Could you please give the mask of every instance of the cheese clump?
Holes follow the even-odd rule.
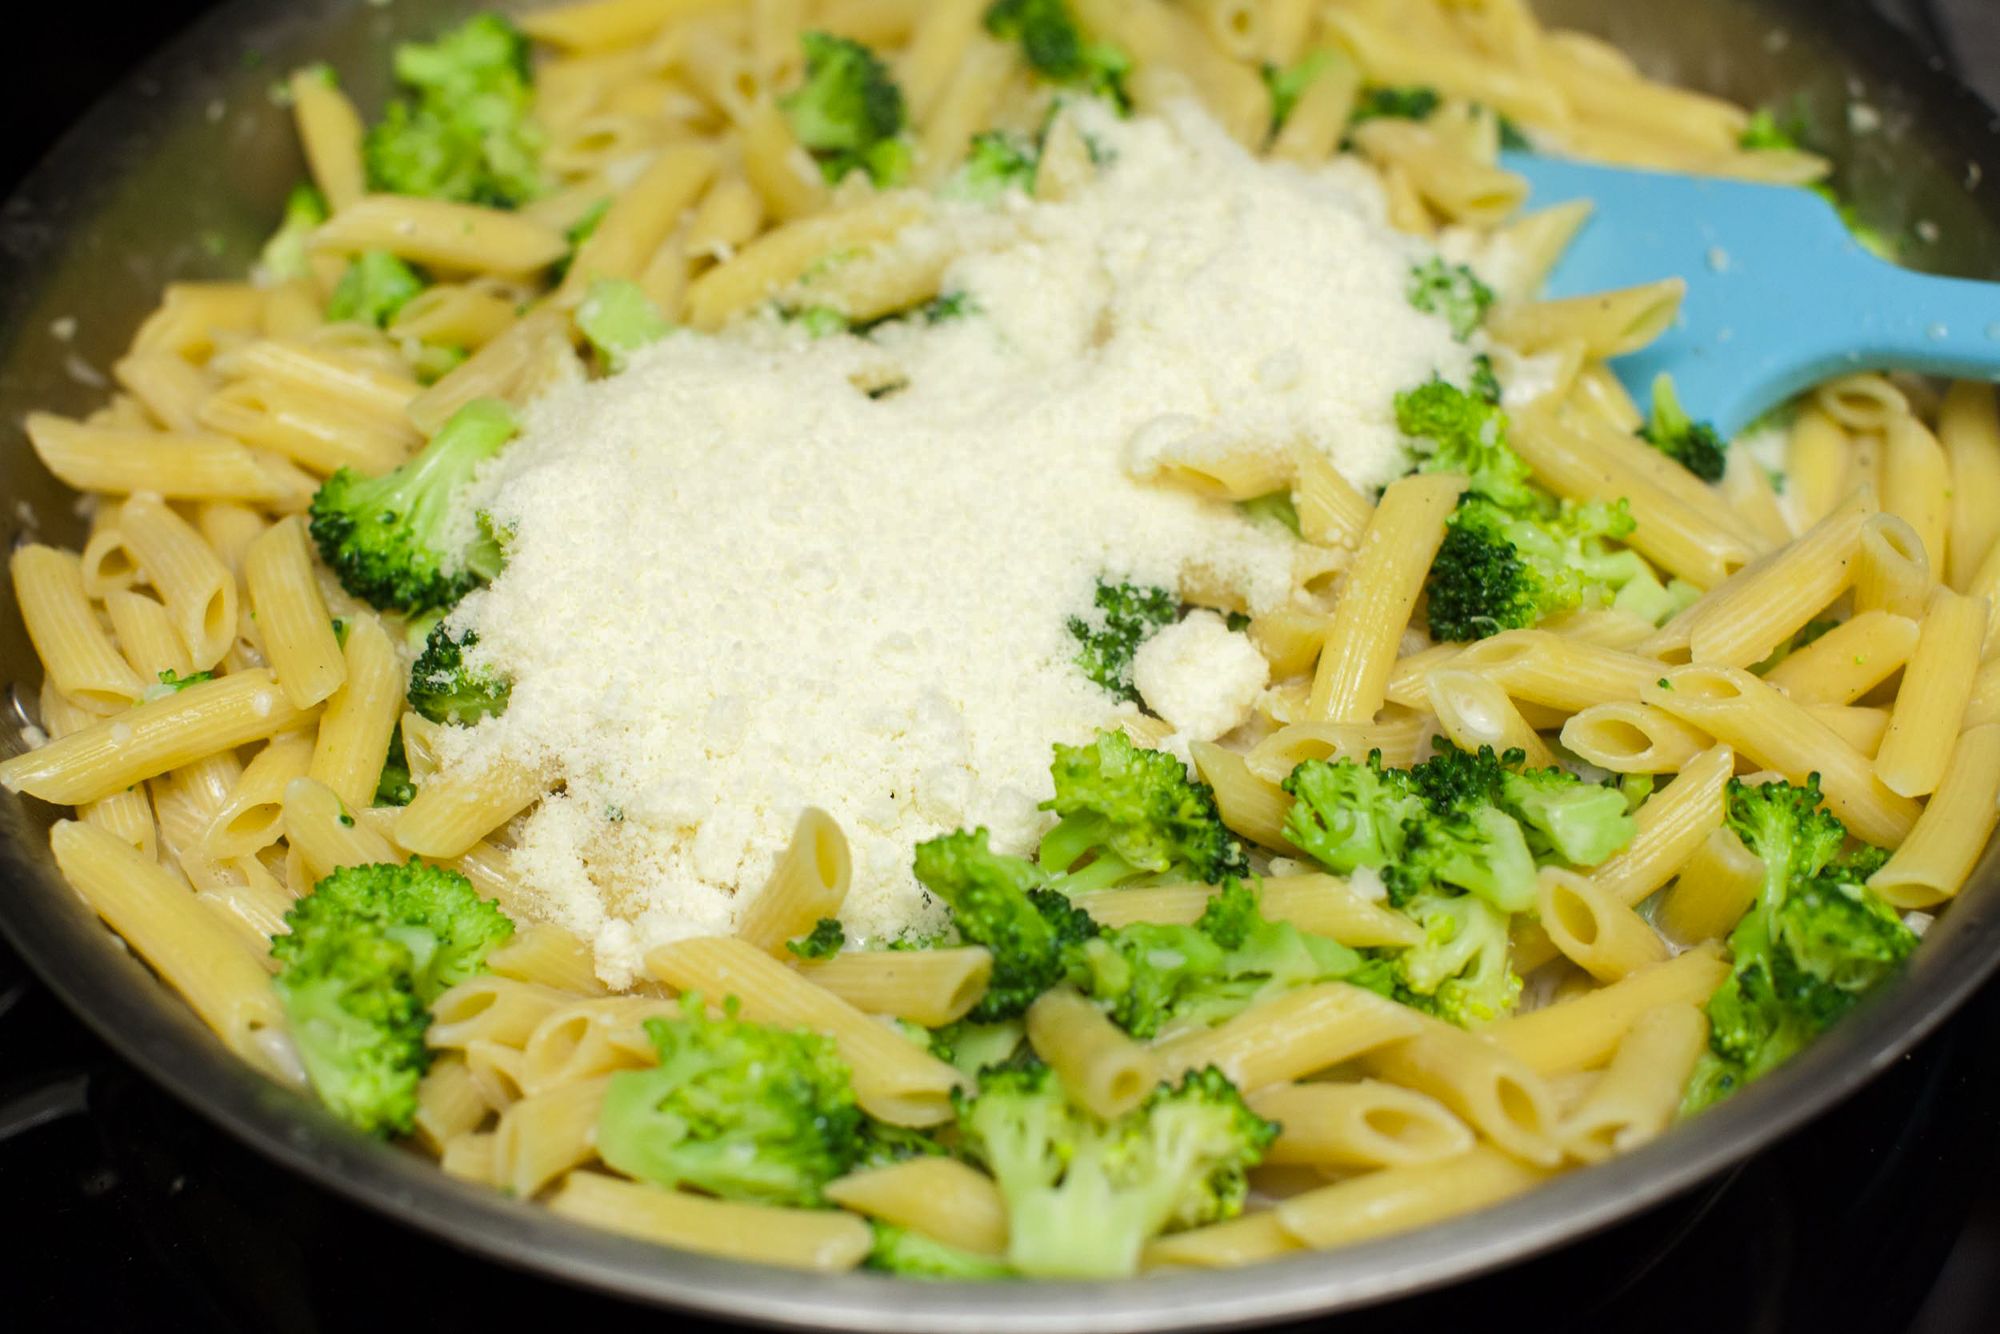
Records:
[[[650,947],[690,935],[727,932],[767,876],[804,806],[824,807],[849,837],[855,880],[842,914],[852,937],[878,941],[944,918],[910,873],[913,844],[958,826],[990,826],[996,848],[1028,852],[1044,827],[1051,743],[1078,743],[1134,712],[1078,672],[1065,620],[1089,607],[1098,578],[1232,589],[1252,611],[1283,605],[1293,589],[1291,536],[1217,501],[1128,473],[1135,440],[1198,437],[1213,452],[1321,448],[1357,487],[1378,486],[1407,467],[1392,408],[1395,392],[1469,364],[1440,319],[1410,309],[1403,288],[1423,246],[1390,230],[1375,179],[1353,162],[1313,171],[1254,159],[1193,106],[1162,118],[1089,125],[1107,160],[1097,180],[1059,201],[945,206],[899,245],[951,247],[945,290],[966,295],[967,315],[815,340],[773,319],[751,319],[717,337],[673,334],[612,379],[557,387],[527,408],[523,435],[484,471],[467,502],[510,533],[506,571],[452,614],[480,637],[473,659],[515,679],[507,712],[440,740],[441,769],[471,772],[503,760],[532,767],[557,791],[505,831],[514,873],[544,915],[593,941],[605,981],[629,984]],[[1210,647],[1205,613],[1152,654],[1189,642],[1227,678],[1208,685],[1180,676],[1155,707],[1181,712],[1192,734],[1241,718],[1250,660]]]

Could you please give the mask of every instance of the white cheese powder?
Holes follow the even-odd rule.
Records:
[[[1462,376],[1468,360],[1440,320],[1409,308],[1403,286],[1421,247],[1389,230],[1373,179],[1352,163],[1314,171],[1256,161],[1192,107],[1169,118],[1091,127],[1116,156],[1099,181],[1058,203],[1021,203],[945,221],[977,247],[947,275],[976,312],[960,319],[816,341],[764,320],[714,338],[675,334],[612,380],[557,388],[528,409],[523,436],[485,471],[471,501],[513,531],[506,572],[454,614],[480,632],[479,658],[516,678],[508,712],[441,742],[444,767],[475,769],[503,755],[535,766],[562,788],[510,830],[515,871],[549,917],[593,940],[606,981],[629,982],[651,946],[692,933],[726,931],[768,873],[803,805],[825,807],[848,832],[856,875],[843,915],[855,936],[881,938],[939,917],[909,871],[913,844],[959,825],[988,824],[999,848],[1028,850],[1041,829],[1051,743],[1076,743],[1130,712],[1074,669],[1065,617],[1087,607],[1100,574],[1174,586],[1191,573],[1239,589],[1254,609],[1289,596],[1291,540],[1221,504],[1127,476],[1124,451],[1149,422],[1184,421],[1224,448],[1320,447],[1362,488],[1403,471],[1392,396],[1437,372]],[[873,400],[855,385],[905,384]]]
[[[1230,631],[1222,617],[1208,610],[1198,610],[1149,638],[1138,650],[1133,663],[1133,681],[1148,709],[1173,726],[1183,741],[1211,741],[1241,726],[1249,717],[1256,700],[1269,683],[1268,662],[1246,636]]]

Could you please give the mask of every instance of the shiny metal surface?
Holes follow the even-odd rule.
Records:
[[[1850,1093],[1941,1021],[2000,961],[2000,853],[1990,850],[1960,902],[1934,926],[1908,976],[1786,1069],[1647,1149],[1484,1213],[1402,1238],[1234,1273],[1189,1273],[1114,1284],[908,1285],[861,1274],[822,1279],[679,1254],[576,1227],[533,1207],[451,1181],[418,1156],[363,1139],[240,1065],[94,919],[57,877],[44,844],[48,808],[0,798],[0,927],[63,998],[138,1067],[257,1149],[332,1188],[480,1254],[634,1297],[763,1324],[878,1331],[943,1330],[985,1334],[1221,1328],[1331,1312],[1433,1287],[1543,1251],[1683,1193]],[[0,458],[9,535],[79,541],[71,498],[37,466],[16,424],[31,406],[83,412],[97,401],[102,374],[167,279],[240,274],[300,168],[286,116],[266,95],[275,74],[307,59],[330,59],[363,102],[380,95],[387,40],[428,30],[462,5],[411,0],[383,9],[354,0],[238,0],[217,11],[89,116],[0,213]],[[1796,100],[1844,161],[1842,180],[1871,221],[1908,236],[1921,267],[2000,278],[2000,142],[1991,113],[1909,53],[1895,33],[1855,4],[1791,0],[1543,0],[1544,14],[1617,40],[1651,70],[1754,103]],[[0,678],[13,692],[0,749],[14,751],[39,672],[10,598],[0,600]],[[1846,108],[1858,99],[1882,113],[1881,132],[1852,134]],[[72,338],[52,330],[74,318]]]

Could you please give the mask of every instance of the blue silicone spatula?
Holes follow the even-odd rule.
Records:
[[[1508,152],[1501,163],[1530,182],[1532,208],[1589,198],[1594,213],[1550,279],[1549,297],[1577,296],[1680,275],[1689,285],[1681,317],[1655,344],[1612,362],[1612,368],[1643,408],[1658,373],[1671,373],[1686,411],[1732,436],[1774,406],[1820,380],[1858,370],[1910,370],[1957,378],[2000,379],[2000,283],[1938,277],[1896,267],[1862,249],[1829,202],[1809,190],[1579,163],[1526,152]]]

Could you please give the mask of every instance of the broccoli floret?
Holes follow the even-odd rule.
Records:
[[[1131,101],[1124,82],[1132,64],[1127,54],[1110,44],[1086,41],[1065,0],[997,0],[986,9],[984,25],[993,36],[1018,42],[1028,64],[1038,76],[1052,83],[1077,88],[1109,101],[1122,112],[1130,109]]]
[[[1347,979],[1463,1028],[1483,1024],[1512,1011],[1523,983],[1510,964],[1509,918],[1476,896],[1431,889],[1417,893],[1400,909],[1424,931],[1422,943],[1402,950],[1384,950]]]
[[[993,968],[987,991],[967,1017],[982,1024],[1022,1014],[1034,999],[1064,976],[1069,949],[1097,932],[1096,923],[1061,894],[1046,887],[1044,874],[1032,861],[991,851],[987,829],[962,830],[916,845],[914,867],[915,878],[947,905],[963,939],[985,947],[993,954]]]
[[[1412,780],[1434,810],[1471,810],[1482,805],[1494,806],[1519,823],[1538,862],[1557,860],[1580,866],[1594,866],[1628,843],[1637,830],[1620,790],[1587,783],[1559,767],[1525,770],[1526,753],[1516,748],[1498,754],[1490,745],[1467,751],[1440,737],[1433,756],[1411,770]]]
[[[1480,326],[1495,299],[1495,294],[1468,266],[1447,264],[1442,258],[1435,257],[1411,268],[1405,291],[1407,300],[1418,311],[1437,315],[1446,320],[1456,340],[1463,342]]]
[[[401,727],[397,726],[391,733],[389,748],[379,777],[374,799],[375,805],[400,807],[408,805],[414,798],[416,790],[409,766]]]
[[[354,321],[384,327],[404,305],[424,290],[425,282],[408,264],[387,251],[370,250],[353,257],[336,286],[327,306],[327,318],[331,321]]]
[[[1540,497],[1529,484],[1530,468],[1508,444],[1508,420],[1498,407],[1476,394],[1435,378],[1420,387],[1397,394],[1395,408],[1399,430],[1424,449],[1421,472],[1458,472],[1468,477],[1470,490],[1509,510],[1524,511],[1535,507]]]
[[[1663,372],[1654,380],[1651,419],[1640,433],[1641,437],[1702,480],[1713,483],[1722,480],[1727,465],[1727,443],[1710,423],[1693,421],[1681,406],[1671,376]]]
[[[625,369],[634,354],[665,337],[673,328],[636,282],[623,279],[601,279],[593,282],[575,314],[576,326],[604,360],[609,372],[618,373]]]
[[[1265,65],[1262,72],[1271,100],[1270,135],[1277,135],[1289,119],[1299,100],[1313,83],[1324,74],[1335,59],[1331,52],[1317,51],[1307,55],[1288,68],[1270,64]]]
[[[329,213],[325,198],[318,189],[306,182],[295,186],[288,195],[280,225],[265,244],[260,254],[259,265],[268,279],[279,282],[308,277],[310,273],[308,243],[311,232],[327,220]]]
[[[814,960],[834,957],[844,948],[846,941],[844,927],[838,918],[820,918],[808,935],[785,942],[788,952],[802,959]]]
[[[1843,854],[1846,830],[1837,818],[1821,808],[1817,774],[1801,787],[1778,781],[1754,787],[1731,781],[1725,822],[1765,864],[1764,880],[1757,901],[1729,937],[1732,973],[1707,1004],[1713,1062],[1697,1072],[1685,1105],[1690,1109],[1705,1105],[1785,1061],[1895,972],[1917,940],[1891,907],[1866,889],[1865,880],[1887,860],[1885,850],[1866,846]]]
[[[1461,642],[1531,625],[1582,606],[1621,606],[1644,614],[1668,596],[1647,564],[1633,551],[1608,545],[1629,538],[1635,525],[1625,504],[1563,502],[1549,510],[1516,511],[1469,492],[1451,519],[1427,580],[1427,624],[1434,639]]]
[[[477,633],[469,628],[455,635],[442,620],[431,628],[423,649],[413,665],[407,699],[420,715],[434,722],[469,726],[490,715],[496,716],[505,712],[513,684],[507,677],[466,664],[464,654],[478,643]]]
[[[1725,822],[1765,865],[1764,879],[1759,896],[1759,905],[1772,909],[1782,903],[1790,886],[1808,880],[1838,856],[1846,837],[1845,826],[1824,807],[1817,773],[1800,786],[1778,781],[1752,786],[1733,778],[1728,786]]]
[[[347,467],[336,471],[321,487],[312,501],[310,530],[322,556],[348,592],[378,608],[415,615],[450,607],[467,592],[499,573],[500,547],[485,533],[464,549],[454,549],[447,540],[454,499],[479,467],[511,440],[518,428],[510,408],[495,400],[481,399],[463,406],[417,455],[392,472],[366,479]]]
[[[1597,866],[1629,843],[1637,831],[1622,790],[1585,782],[1558,767],[1508,773],[1503,780],[1500,800],[1504,808],[1518,820],[1526,832],[1530,848],[1540,860],[1558,859],[1576,866]]]
[[[1233,878],[1193,926],[1137,923],[1087,939],[1074,953],[1070,980],[1107,1010],[1114,1022],[1137,1037],[1150,1038],[1168,1030],[1213,1026],[1265,998],[1311,983],[1345,977],[1360,966],[1361,958],[1343,944],[1262,918],[1256,892]]]
[[[866,46],[852,39],[815,31],[803,35],[806,66],[803,86],[779,100],[796,140],[816,157],[828,182],[837,182],[856,169],[864,170],[877,185],[894,185],[907,177],[910,166],[909,146],[900,136],[907,121],[903,96],[883,62]]]
[[[333,1113],[364,1132],[385,1136],[411,1131],[417,1106],[416,1089],[431,1060],[423,1039],[431,1016],[411,990],[409,950],[396,941],[363,933],[344,933],[294,954],[272,983],[284,1007],[291,1035],[314,1091]]]
[[[1534,903],[1538,847],[1546,860],[1568,859],[1562,849],[1591,853],[1628,842],[1635,828],[1617,791],[1584,784],[1559,770],[1521,774],[1522,752],[1496,755],[1489,746],[1470,753],[1441,740],[1437,756],[1407,771],[1384,768],[1377,751],[1363,764],[1348,759],[1302,762],[1286,779],[1283,788],[1295,798],[1284,827],[1289,840],[1339,875],[1365,866],[1380,870],[1392,906],[1403,907],[1440,882],[1472,892],[1505,913],[1524,911]]]
[[[1398,119],[1421,121],[1429,119],[1442,106],[1442,98],[1435,89],[1425,86],[1375,86],[1363,87],[1349,120],[1350,127],[1375,119]]]
[[[648,1019],[644,1027],[659,1055],[658,1067],[611,1075],[598,1123],[597,1150],[605,1163],[628,1176],[669,1188],[692,1187],[724,1198],[787,1205],[818,1205],[825,1184],[851,1169],[865,1120],[856,1103],[848,1070],[831,1039],[804,1029],[788,1030],[739,1020],[732,1002],[720,1017],[711,1017],[701,996],[684,995],[680,1016]]]
[[[545,138],[531,116],[532,88],[528,38],[504,17],[480,14],[430,44],[403,44],[395,50],[393,71],[410,96],[391,103],[380,122],[364,137],[363,156],[371,190],[512,208],[538,195],[544,186],[539,162]]]
[[[511,936],[514,925],[460,873],[425,865],[413,856],[407,864],[375,864],[343,868],[323,879],[285,915],[288,932],[272,938],[272,953],[280,965],[274,984],[286,1010],[291,1035],[314,1090],[334,1113],[369,1133],[408,1133],[416,1111],[416,1087],[430,1060],[423,1039],[430,1020],[428,1006],[439,994],[478,973],[489,950]]]
[[[912,1230],[874,1220],[871,1224],[873,1243],[865,1263],[868,1268],[917,1279],[989,1280],[1013,1277],[1014,1271],[1004,1261],[965,1250]]]
[[[1009,1261],[1022,1274],[1035,1277],[1111,1278],[1134,1274],[1144,1242],[1165,1230],[1226,1219],[1240,1213],[1247,1193],[1247,1171],[1259,1162],[1279,1128],[1251,1112],[1234,1085],[1213,1067],[1190,1073],[1178,1087],[1162,1084],[1136,1110],[1108,1124],[1072,1107],[1055,1075],[1045,1065],[983,1072],[975,1097],[955,1096],[966,1148],[992,1172],[1007,1208],[1010,1226]]]
[[[989,130],[973,137],[966,162],[952,182],[950,192],[956,197],[981,202],[991,202],[1013,191],[1032,193],[1039,163],[1039,154],[1033,145],[1002,132]]]
[[[1099,579],[1094,598],[1094,613],[1091,617],[1072,616],[1065,627],[1081,646],[1075,664],[1093,681],[1123,701],[1137,702],[1139,698],[1131,676],[1133,658],[1140,644],[1158,630],[1176,621],[1179,610],[1173,595],[1164,589],[1131,583],[1112,583]]]
[[[1347,875],[1362,867],[1380,870],[1403,853],[1405,824],[1422,816],[1426,808],[1407,771],[1384,767],[1380,751],[1372,751],[1363,764],[1349,760],[1304,762],[1283,780],[1283,790],[1294,797],[1284,825],[1285,838],[1336,874]]]
[[[1107,730],[1083,746],[1056,745],[1051,770],[1055,795],[1041,806],[1061,817],[1041,840],[1038,856],[1041,866],[1066,893],[1105,888],[1142,876],[1175,873],[1212,883],[1249,873],[1241,843],[1223,825],[1210,786],[1189,778],[1184,764],[1170,753],[1138,747],[1120,731]]]

